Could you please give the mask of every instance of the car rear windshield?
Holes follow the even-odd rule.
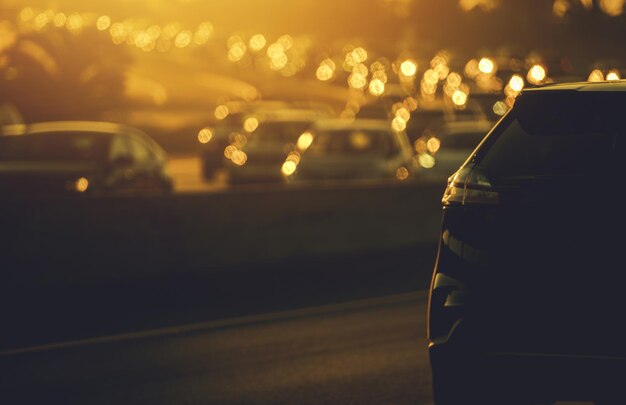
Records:
[[[371,154],[383,155],[389,152],[391,145],[391,137],[388,132],[376,130],[337,130],[317,133],[307,153],[311,155],[335,155],[339,154],[348,155],[373,155]]]
[[[78,132],[51,132],[42,133],[0,137],[0,161],[90,161],[95,160],[100,161],[105,159],[108,151],[109,138],[106,134]]]
[[[549,92],[523,95],[517,100],[513,109],[494,130],[478,152],[475,161],[489,176],[492,180],[526,177],[539,177],[585,175],[606,169],[618,147],[624,148],[623,141],[618,142],[625,126],[620,118],[626,101],[626,95],[622,93],[596,92],[572,92]]]

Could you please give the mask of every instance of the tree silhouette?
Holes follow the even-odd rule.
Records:
[[[31,33],[20,35],[12,46],[3,53],[9,60],[0,71],[0,101],[9,102],[15,105],[22,113],[27,122],[67,119],[97,119],[101,112],[124,103],[124,74],[131,61],[124,47],[114,45],[107,36],[93,29],[86,29],[78,34],[59,29],[52,29],[41,33]]]

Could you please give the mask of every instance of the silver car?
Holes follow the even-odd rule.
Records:
[[[283,165],[283,174],[288,181],[300,181],[382,179],[406,180],[414,175],[416,165],[413,152],[405,132],[392,130],[388,120],[377,120],[359,119],[351,121],[335,119],[319,121],[305,134],[298,140],[298,150],[288,157]]]

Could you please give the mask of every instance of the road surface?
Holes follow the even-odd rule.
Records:
[[[288,404],[432,404],[430,385],[431,380],[426,348],[426,288],[434,252],[407,251],[381,255],[338,258],[301,264],[297,269],[289,261],[280,268],[229,269],[222,276],[188,281],[164,280],[160,286],[97,286],[96,290],[80,288],[48,291],[30,291],[31,297],[20,293],[3,307],[6,313],[21,315],[14,319],[5,315],[0,350],[0,404],[239,404],[283,403]],[[30,298],[35,303],[31,309],[20,309]],[[13,334],[16,339],[4,339]]]
[[[306,403],[347,403],[431,404],[429,371],[426,352],[425,329],[426,302],[424,293],[410,293],[347,303],[211,322],[180,329],[172,328],[141,334],[131,334],[114,339],[105,339],[45,348],[31,352],[5,352],[0,357],[3,375],[0,379],[0,403],[129,404]]]

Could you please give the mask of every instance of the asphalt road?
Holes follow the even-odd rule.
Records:
[[[330,258],[310,262],[258,264],[250,268],[226,269],[218,276],[193,280],[163,280],[157,285],[41,286],[24,291],[14,290],[2,295],[3,328],[0,337],[0,404],[205,404],[274,403],[297,404],[431,404],[430,376],[426,346],[426,288],[434,255],[433,248]]]
[[[431,404],[430,379],[425,342],[425,293],[410,293],[347,303],[239,318],[98,340],[22,353],[1,354],[0,403],[15,404],[47,403],[84,404],[182,404],[253,403]]]
[[[222,269],[203,278],[165,279],[153,284],[130,282],[117,285],[61,285],[17,286],[0,295],[3,329],[0,338],[0,404],[118,404],[310,403],[429,403],[430,395],[425,336],[425,293],[434,259],[434,247],[398,251],[257,264],[241,268]]]

